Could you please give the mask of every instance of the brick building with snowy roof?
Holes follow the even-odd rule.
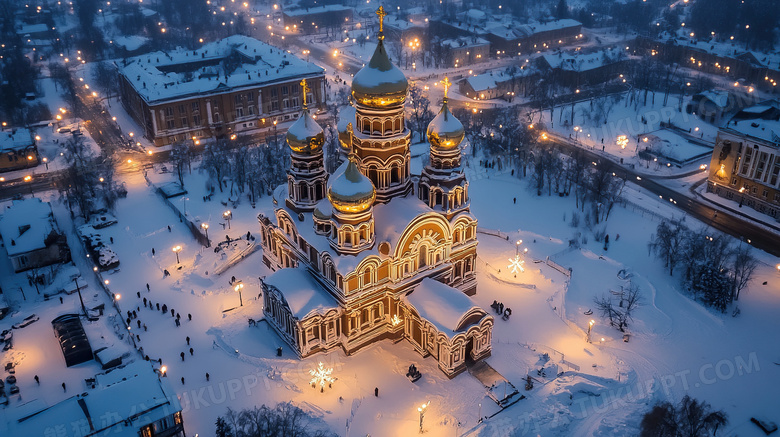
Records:
[[[264,135],[284,129],[300,115],[303,104],[299,81],[305,77],[311,86],[307,98],[311,108],[325,109],[325,81],[324,70],[287,52],[246,36],[234,35],[192,51],[181,49],[170,52],[155,52],[116,62],[120,74],[119,87],[123,106],[144,131],[144,136],[158,146],[189,140],[231,138],[241,134]]]

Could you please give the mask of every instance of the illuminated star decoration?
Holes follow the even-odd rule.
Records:
[[[517,255],[513,258],[509,258],[510,263],[508,267],[511,271],[514,275],[515,274],[519,272],[524,272],[524,270],[523,265],[525,261],[521,259],[519,255]]]
[[[322,362],[319,361],[318,368],[309,370],[309,372],[313,377],[310,382],[313,387],[320,386],[322,392],[326,383],[330,384],[336,380],[331,375],[333,371],[333,368],[325,368]]]
[[[617,139],[616,143],[623,149],[627,146],[629,141],[627,136],[625,135],[621,135],[617,137]]]

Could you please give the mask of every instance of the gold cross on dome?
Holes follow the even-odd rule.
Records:
[[[307,95],[310,89],[308,85],[307,84],[305,79],[302,79],[300,83],[301,86],[303,91],[303,105],[306,106],[307,104]]]
[[[379,16],[379,32],[382,33],[383,31],[383,22],[384,18],[387,14],[384,8],[380,5],[378,9],[375,13]]]
[[[453,84],[449,81],[448,77],[445,76],[444,80],[442,80],[442,83],[444,87],[444,98],[447,98],[448,96],[448,91],[449,87]]]

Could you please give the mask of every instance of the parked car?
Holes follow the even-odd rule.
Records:
[[[117,223],[117,219],[113,215],[106,213],[97,214],[92,216],[90,223],[94,228],[99,229],[107,227]]]

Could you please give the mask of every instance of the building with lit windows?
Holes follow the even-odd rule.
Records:
[[[125,366],[112,369],[81,382],[84,386],[79,393],[50,405],[36,398],[5,410],[6,424],[3,435],[16,436],[38,436],[83,437],[108,435],[122,437],[185,437],[181,405],[167,378],[158,377],[149,361],[135,361]]]
[[[340,5],[333,4],[328,5],[306,8],[284,10],[282,14],[285,31],[306,34],[324,33],[328,29],[339,29],[343,27],[351,27],[353,18],[353,8]]]
[[[39,156],[35,139],[28,129],[18,129],[16,130],[0,132],[0,172],[32,167],[39,165]]]
[[[739,202],[740,208],[744,205],[766,214],[776,219],[780,219],[780,102],[772,100],[739,111],[718,133],[710,165],[707,186],[707,191]]]
[[[430,161],[415,184],[410,175],[410,131],[403,116],[408,84],[402,71],[391,63],[385,48],[382,21],[384,10],[380,7],[380,28],[378,45],[369,63],[353,77],[352,90],[354,109],[346,112],[348,120],[340,125],[339,140],[347,160],[331,175],[323,168],[323,131],[306,112],[287,132],[287,142],[292,151],[287,183],[274,190],[274,215],[259,215],[264,263],[276,272],[262,279],[265,318],[301,357],[341,347],[348,354],[382,339],[405,340],[424,357],[432,357],[450,378],[465,370],[468,363],[490,356],[493,318],[471,299],[477,288],[475,273],[477,221],[470,211],[468,184],[462,169],[460,144],[466,132],[448,108],[446,94],[441,110],[428,127]]]
[[[181,49],[171,52],[155,52],[116,62],[120,74],[119,87],[123,106],[142,128],[144,136],[158,146],[187,140],[216,139],[245,134],[262,135],[274,129],[284,129],[297,119],[301,111],[303,97],[298,83],[305,77],[310,85],[308,99],[311,109],[325,109],[325,81],[324,70],[285,51],[246,36],[234,35],[192,51]]]

